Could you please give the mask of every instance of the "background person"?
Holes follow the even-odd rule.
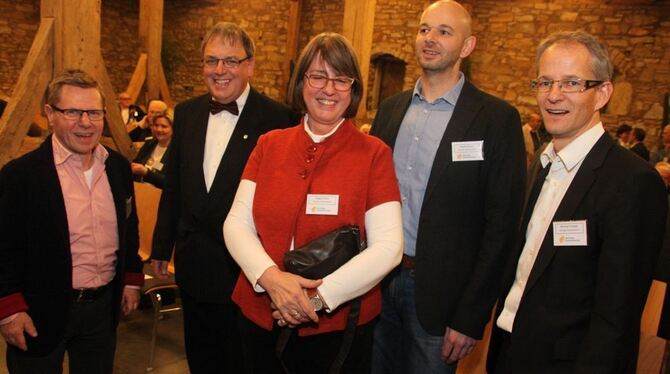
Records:
[[[173,130],[172,120],[164,113],[153,118],[153,124],[151,127],[153,138],[147,138],[137,155],[131,164],[131,169],[136,181],[149,183],[160,189],[164,183],[167,159],[167,151],[172,138]]]
[[[153,124],[153,119],[159,115],[166,114],[168,107],[166,103],[160,100],[151,100],[149,103],[146,115],[141,121],[133,122],[136,126],[129,131],[129,136],[133,142],[140,142],[145,141],[146,138],[151,136],[152,131],[151,127]]]
[[[230,252],[243,270],[234,290],[233,299],[240,307],[245,364],[249,373],[282,372],[273,352],[280,325],[296,325],[297,337],[290,339],[284,355],[289,372],[327,373],[341,345],[351,298],[361,297],[360,315],[353,343],[342,368],[343,373],[369,373],[374,318],[379,314],[382,300],[378,283],[401,260],[402,230],[399,196],[390,149],[377,139],[360,133],[351,120],[356,114],[363,92],[359,66],[352,47],[342,35],[324,32],[312,39],[301,53],[290,86],[290,96],[295,107],[305,114],[299,126],[271,132],[261,138],[246,167],[233,206],[224,226],[224,235]],[[368,248],[322,280],[309,280],[283,271],[283,255],[293,247],[299,247],[346,224],[357,224],[368,241]],[[314,306],[323,303],[324,310]]]

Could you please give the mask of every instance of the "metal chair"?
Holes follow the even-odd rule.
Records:
[[[178,288],[175,282],[174,275],[170,275],[167,280],[162,280],[152,276],[149,272],[145,271],[145,274],[149,275],[150,278],[146,277],[144,286],[142,290],[143,294],[149,296],[151,300],[154,314],[150,350],[148,364],[146,371],[149,372],[153,370],[153,365],[158,325],[159,321],[163,318],[163,314],[181,310],[181,306],[177,304],[171,304],[167,306],[163,306],[161,291],[171,290],[176,293]]]

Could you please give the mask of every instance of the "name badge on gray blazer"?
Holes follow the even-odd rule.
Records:
[[[125,201],[125,217],[127,220],[130,216],[132,212],[133,206],[133,199],[131,195],[130,197],[126,198]]]
[[[452,159],[454,162],[471,161],[483,161],[484,159],[483,147],[484,141],[480,140],[481,141],[474,141],[452,142]]]

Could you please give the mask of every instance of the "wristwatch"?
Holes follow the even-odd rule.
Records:
[[[316,289],[306,289],[306,293],[309,298],[309,299],[314,311],[317,312],[323,310],[325,306],[325,303]]]

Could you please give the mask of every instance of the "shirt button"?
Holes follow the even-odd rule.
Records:
[[[406,169],[411,170],[414,168],[412,166],[407,166],[409,167]]]
[[[427,114],[428,112],[425,108],[423,111],[424,114]]]
[[[317,150],[317,149],[316,145],[311,145],[307,148],[307,152],[311,153],[315,153]]]
[[[416,141],[419,141],[419,137],[414,137],[415,142]]]
[[[305,162],[309,164],[309,163],[313,162],[315,157],[312,155],[310,155],[306,157]]]

